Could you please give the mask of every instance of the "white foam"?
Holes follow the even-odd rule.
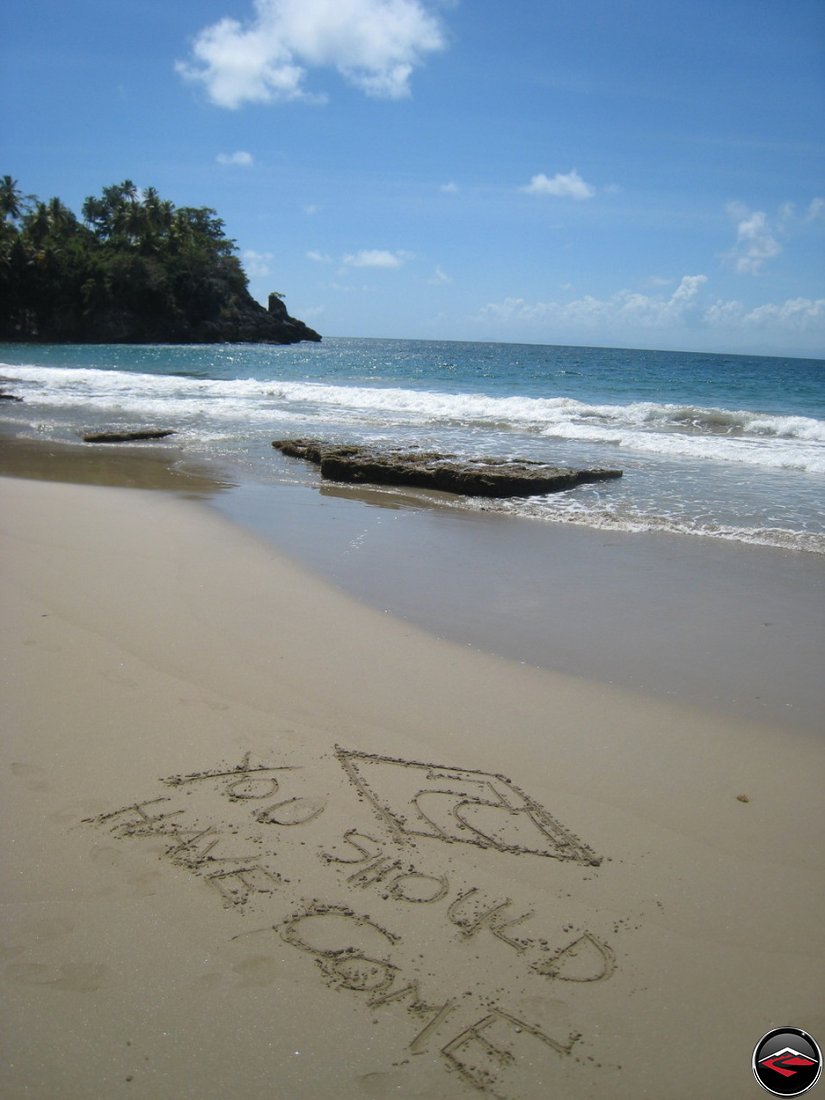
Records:
[[[473,505],[476,509],[503,511],[527,518],[570,524],[603,530],[631,533],[665,533],[706,538],[717,540],[820,554],[825,554],[825,533],[795,530],[772,526],[742,526],[730,523],[719,523],[690,517],[641,512],[631,508],[623,511],[587,505],[568,497],[565,501],[558,498],[533,498],[488,502],[474,501]]]
[[[314,421],[324,416],[367,428],[393,427],[485,429],[489,432],[525,434],[544,439],[604,445],[651,456],[697,459],[759,467],[825,473],[825,421],[806,417],[668,403],[591,404],[564,397],[545,398],[378,387],[333,385],[322,383],[245,379],[223,380],[94,369],[0,365],[7,379],[24,384],[25,401],[35,407],[86,408],[134,415],[217,422],[268,423],[274,419]]]

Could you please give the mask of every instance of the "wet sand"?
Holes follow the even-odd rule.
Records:
[[[196,459],[181,443],[91,446],[0,437],[0,475],[170,491],[208,501],[220,512],[365,603],[438,636],[520,662],[798,732],[822,734],[825,696],[820,657],[825,648],[825,570],[820,555],[673,534],[612,532],[458,508],[451,494],[319,484],[300,468],[298,484],[263,476],[251,466]],[[295,476],[295,463],[274,458],[279,478]]]
[[[117,487],[162,490],[203,498],[212,497],[230,488],[233,482],[227,472],[189,458],[183,448],[171,442],[164,445],[142,444],[137,446],[68,444],[60,442],[18,438],[0,433],[0,477],[8,477]]]
[[[819,555],[672,534],[615,532],[423,504],[414,494],[323,485],[320,493],[306,486],[273,486],[243,482],[213,502],[220,511],[324,575],[358,599],[440,636],[521,662],[705,708],[710,711],[805,733],[825,732],[825,693],[821,655],[825,649],[825,561]]]
[[[825,751],[821,738],[503,659],[439,638],[357,602],[197,502],[156,492],[5,478],[1,482],[4,850],[2,1091],[5,1097],[169,1098],[498,1097],[685,1097],[708,1092],[708,1051],[713,1051],[713,1095],[752,1096],[751,1049],[765,1031],[785,1023],[825,1035],[823,863]]]

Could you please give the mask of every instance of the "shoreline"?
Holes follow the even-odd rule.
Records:
[[[695,1083],[695,1053],[724,1037],[728,1056],[713,1070],[719,1094],[749,1096],[752,1046],[779,1021],[823,1035],[822,741],[524,665],[439,639],[359,603],[201,504],[156,492],[1,478],[3,666],[7,674],[2,779],[8,841],[4,866],[4,999],[11,1010],[2,1067],[3,1095],[152,1098],[286,1095],[301,1100],[383,1096],[539,1100],[550,1088],[569,1098],[657,1096],[681,1100]]]
[[[822,732],[825,697],[818,656],[825,648],[825,573],[818,555],[662,533],[605,532],[587,527],[456,508],[443,496],[317,483],[299,469],[302,480],[293,484],[256,480],[252,469],[191,456],[182,445],[96,446],[0,439],[0,475],[168,491],[196,499],[364,604],[433,635],[510,660],[706,709],[710,712],[817,736]]]
[[[210,507],[289,554],[367,605],[440,637],[518,662],[704,708],[714,713],[821,735],[825,699],[817,655],[825,649],[825,571],[815,555],[656,533],[607,533],[571,524],[555,524],[509,516],[421,506],[398,495],[298,486],[271,487],[242,484],[208,503]]]
[[[739,372],[724,356],[700,368],[678,356],[550,349],[540,352],[514,347],[483,355],[469,343],[450,350],[435,341],[342,341],[308,352],[222,345],[191,349],[148,346],[61,349],[53,346],[34,358],[9,354],[8,381],[23,403],[8,402],[4,418],[27,434],[71,441],[93,430],[140,428],[175,429],[178,442],[216,462],[234,466],[240,480],[309,483],[314,475],[273,459],[272,440],[310,436],[321,428],[331,443],[415,445],[468,458],[511,456],[574,468],[617,467],[625,471],[620,483],[581,486],[573,492],[498,502],[497,511],[590,527],[606,535],[647,531],[745,543],[825,555],[825,533],[816,493],[822,470],[822,424],[816,399],[822,372],[777,360],[747,361]]]

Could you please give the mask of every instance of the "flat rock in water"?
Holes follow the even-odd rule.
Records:
[[[175,434],[173,429],[139,429],[124,431],[108,431],[83,434],[83,442],[94,443],[115,443],[162,439]]]
[[[611,469],[573,469],[556,467],[530,460],[481,459],[469,460],[437,452],[386,450],[356,445],[336,445],[310,439],[274,441],[272,446],[287,456],[308,460],[319,466],[323,478],[349,483],[394,485],[424,488],[473,496],[496,497],[530,496],[565,490],[582,483],[622,477],[622,471]]]

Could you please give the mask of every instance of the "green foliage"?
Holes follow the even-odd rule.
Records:
[[[100,196],[88,197],[82,206],[82,221],[56,197],[45,203],[22,194],[12,176],[3,176],[0,187],[0,339],[59,341],[180,341],[220,338],[228,322],[253,306],[245,276],[233,242],[225,237],[223,221],[209,208],[177,208],[151,188],[141,192],[131,180],[104,188]]]

